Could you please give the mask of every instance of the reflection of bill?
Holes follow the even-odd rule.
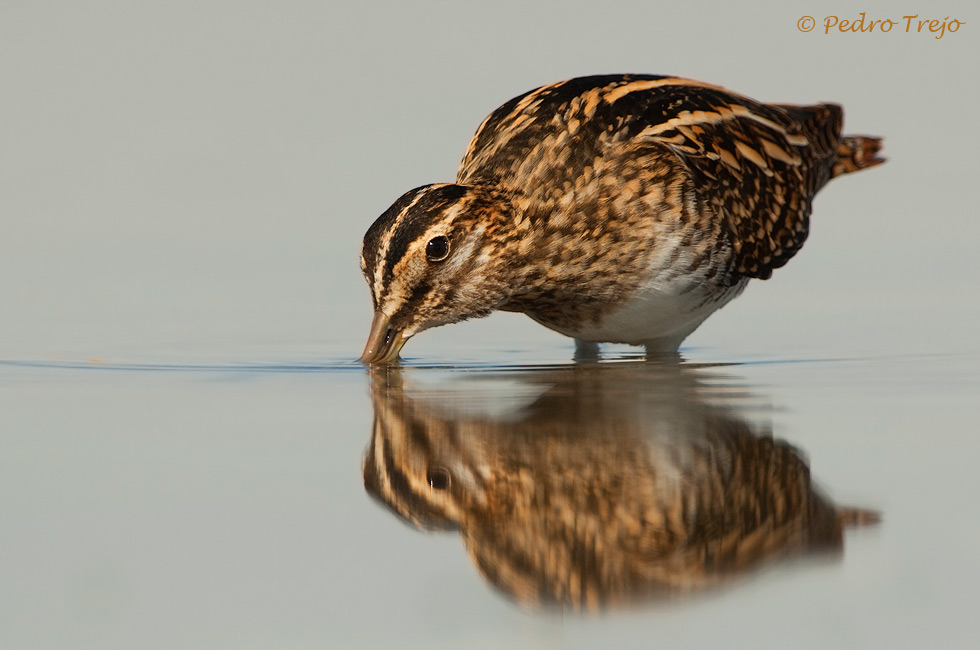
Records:
[[[478,390],[407,391],[399,369],[380,370],[373,376],[374,430],[363,468],[366,489],[407,522],[424,529],[459,529],[467,550],[481,573],[496,587],[522,603],[592,610],[712,586],[775,558],[842,549],[842,526],[876,520],[872,512],[836,507],[812,487],[807,464],[795,449],[756,431],[728,408],[706,403],[696,371],[642,364],[616,364],[602,367],[573,367],[492,377],[515,380],[506,391],[480,391],[481,376],[468,377]],[[540,395],[514,411],[501,413],[494,403],[528,395],[536,385]],[[488,408],[474,410],[474,401]]]

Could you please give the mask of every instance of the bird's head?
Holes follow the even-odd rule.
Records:
[[[508,270],[516,268],[517,259],[503,251],[516,235],[506,224],[513,223],[512,208],[506,196],[498,191],[485,187],[445,184],[424,186],[407,192],[376,220],[364,236],[360,263],[371,292],[375,313],[369,337],[361,361],[365,363],[389,363],[397,360],[400,349],[411,336],[428,328],[487,315],[506,301],[513,284]]]

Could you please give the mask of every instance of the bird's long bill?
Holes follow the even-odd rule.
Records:
[[[380,311],[377,311],[374,316],[368,340],[360,359],[363,364],[384,364],[391,363],[397,360],[400,351],[407,340],[401,331],[391,328],[388,317]]]

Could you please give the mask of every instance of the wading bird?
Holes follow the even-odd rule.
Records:
[[[366,231],[360,263],[371,291],[375,314],[362,362],[393,363],[407,339],[424,329],[487,315],[496,310],[522,312],[543,325],[575,339],[580,354],[593,354],[599,342],[612,342],[646,346],[648,354],[670,353],[712,313],[737,296],[751,278],[765,279],[795,255],[807,237],[813,196],[831,178],[881,163],[879,138],[841,135],[842,109],[833,103],[807,106],[766,105],[710,84],[673,77],[637,75],[609,75],[578,78],[538,88],[506,102],[481,124],[464,155],[455,183],[426,185],[405,193]]]

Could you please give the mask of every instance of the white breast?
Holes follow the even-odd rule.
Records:
[[[691,273],[678,274],[676,269],[686,269],[692,262],[691,256],[682,254],[672,267],[665,268],[671,252],[668,248],[653,256],[648,267],[652,271],[649,277],[621,307],[610,312],[596,325],[587,325],[576,330],[561,332],[580,341],[622,343],[647,346],[648,351],[675,352],[682,341],[690,334],[712,313],[734,298],[744,289],[747,279],[743,279],[733,286],[719,284],[720,274],[708,279],[709,269],[704,267]]]

